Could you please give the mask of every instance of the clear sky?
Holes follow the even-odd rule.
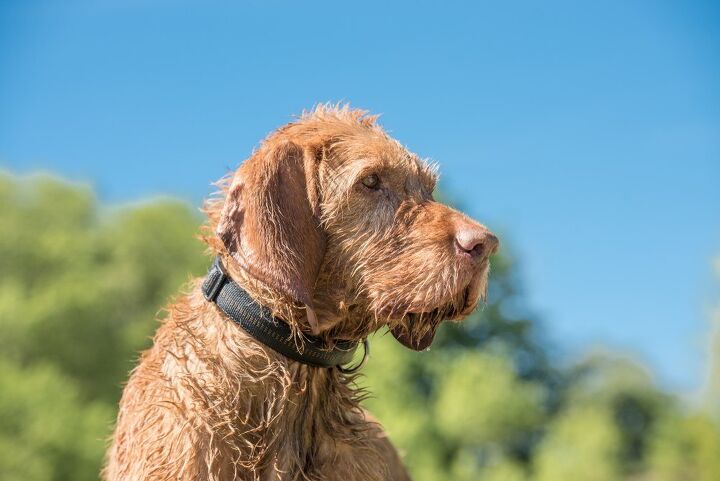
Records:
[[[209,184],[239,163],[268,132],[318,102],[343,100],[381,114],[385,128],[416,152],[440,162],[445,189],[472,214],[502,234],[507,250],[517,257],[529,305],[543,320],[541,330],[567,356],[598,344],[633,352],[651,367],[663,385],[689,391],[701,385],[709,307],[720,297],[709,263],[720,250],[720,5],[713,1],[339,2],[112,0],[92,2],[0,1],[0,166],[15,173],[45,169],[94,184],[102,200],[126,202],[161,194],[180,196],[196,204],[211,190]]]

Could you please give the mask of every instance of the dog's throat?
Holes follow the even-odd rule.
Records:
[[[208,301],[214,303],[231,320],[237,324],[254,339],[282,355],[293,360],[312,366],[326,368],[338,367],[351,362],[358,343],[354,341],[338,341],[332,348],[328,348],[322,340],[316,337],[304,336],[302,342],[297,342],[289,325],[284,321],[273,316],[269,310],[255,301],[251,296],[227,275],[222,265],[221,258],[217,257],[210,268],[202,286],[202,293]]]

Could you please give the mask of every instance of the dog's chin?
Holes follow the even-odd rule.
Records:
[[[454,321],[465,317],[475,306],[464,306],[460,311],[452,305],[447,305],[427,312],[413,313],[406,314],[401,323],[392,328],[391,331],[396,340],[408,348],[417,351],[423,351],[430,347],[435,337],[438,328],[443,321],[447,320]]]
[[[399,323],[390,329],[395,339],[407,348],[417,351],[423,351],[430,347],[435,337],[438,328],[443,321],[459,321],[473,311],[477,304],[479,297],[471,290],[476,286],[468,286],[463,293],[458,303],[452,303],[426,311],[407,313]]]

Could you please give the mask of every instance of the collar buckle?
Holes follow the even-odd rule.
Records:
[[[227,274],[225,272],[218,256],[208,273],[206,278],[202,285],[202,289],[205,299],[211,302],[215,302],[222,288],[228,280]]]

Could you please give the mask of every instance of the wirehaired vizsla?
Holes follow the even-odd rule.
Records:
[[[173,304],[125,387],[103,477],[108,481],[169,480],[217,481],[232,480],[274,481],[285,480],[404,480],[409,478],[397,454],[380,427],[359,405],[364,394],[355,387],[347,362],[357,343],[386,325],[399,342],[415,351],[428,348],[442,320],[459,320],[472,311],[486,292],[490,256],[498,247],[498,239],[482,225],[433,199],[436,170],[387,135],[368,113],[344,107],[324,105],[272,133],[238,170],[221,181],[221,193],[205,204],[208,221],[202,237],[217,259],[206,279],[198,279]]]

